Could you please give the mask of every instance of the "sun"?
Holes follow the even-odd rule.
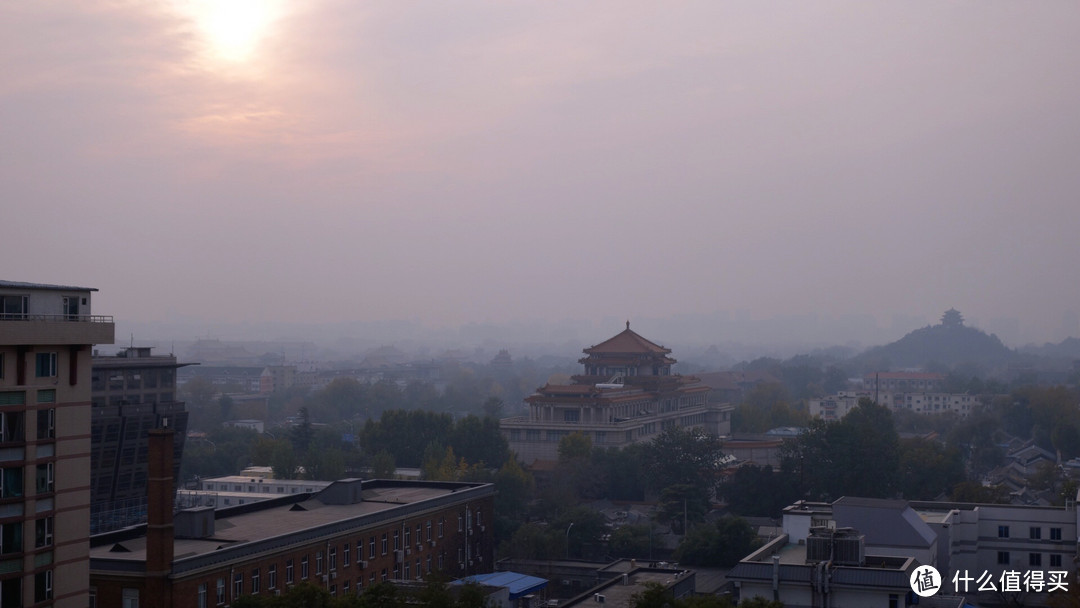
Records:
[[[209,54],[218,60],[235,63],[245,62],[251,59],[275,22],[281,15],[282,9],[281,2],[273,0],[191,0],[182,4],[185,11],[203,35]]]

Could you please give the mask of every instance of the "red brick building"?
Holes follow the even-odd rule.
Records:
[[[160,451],[151,450],[149,524],[91,538],[90,574],[92,606],[204,608],[227,605],[240,595],[281,593],[292,584],[307,580],[322,585],[333,594],[355,593],[378,581],[419,579],[434,571],[457,577],[492,571],[493,539],[492,531],[494,490],[492,484],[349,479],[337,481],[318,493],[297,495],[215,511],[210,507],[182,511],[172,518],[170,449],[164,445]],[[171,433],[156,430],[150,441],[171,442]],[[171,497],[166,505],[154,495]]]

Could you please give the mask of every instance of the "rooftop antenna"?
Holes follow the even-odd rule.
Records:
[[[130,335],[130,347],[133,348],[133,331]]]

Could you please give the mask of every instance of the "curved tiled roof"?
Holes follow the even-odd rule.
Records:
[[[625,354],[629,353],[652,354],[668,354],[672,350],[656,344],[646,339],[629,328],[628,321],[626,329],[608,340],[583,350],[587,354],[605,354],[612,353]]]

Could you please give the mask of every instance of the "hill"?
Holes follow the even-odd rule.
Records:
[[[942,316],[942,323],[913,331],[893,343],[872,348],[859,355],[856,360],[876,367],[907,368],[926,368],[929,364],[942,365],[952,368],[962,365],[976,365],[980,367],[995,367],[1005,365],[1018,359],[1017,353],[1004,345],[998,337],[975,328],[964,326],[961,314],[953,308]]]

